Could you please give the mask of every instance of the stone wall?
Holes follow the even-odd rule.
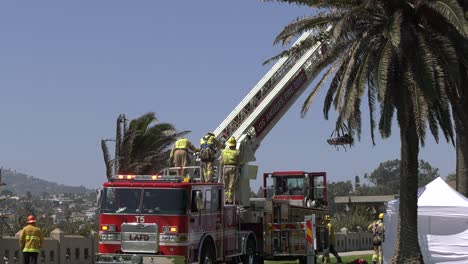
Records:
[[[340,231],[335,233],[336,245],[336,250],[339,252],[357,251],[364,250],[373,250],[372,239],[373,237],[371,233],[365,231],[351,232],[345,228],[342,228]]]
[[[44,238],[44,243],[39,254],[38,263],[57,264],[63,263],[78,264],[90,264],[94,263],[94,254],[95,256],[98,241],[93,238],[89,238],[81,236],[71,235],[67,235],[59,229],[56,229],[50,233],[50,237]],[[23,263],[22,253],[19,247],[19,240],[20,231],[13,237],[0,237],[0,264],[6,264]]]

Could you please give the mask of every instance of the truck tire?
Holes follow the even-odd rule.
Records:
[[[215,261],[215,254],[213,245],[211,243],[207,243],[209,244],[204,245],[202,251],[200,252],[202,252],[200,256],[200,263],[203,264],[213,264]]]
[[[242,263],[245,264],[252,264],[256,263],[255,259],[256,251],[256,247],[255,243],[253,239],[249,238],[247,242],[246,249],[246,254],[241,256],[242,260]]]

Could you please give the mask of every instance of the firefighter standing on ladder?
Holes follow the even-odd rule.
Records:
[[[373,240],[374,252],[372,258],[372,260],[374,264],[378,263],[382,263],[382,256],[381,252],[382,248],[381,246],[383,241],[384,241],[385,236],[384,231],[384,226],[383,222],[384,214],[380,213],[378,219],[379,217],[379,219],[375,221],[368,226],[368,230],[373,234]]]
[[[194,152],[198,151],[188,139],[184,138],[181,138],[176,141],[172,150],[171,149],[170,158],[170,162],[174,164],[175,167],[178,167],[178,175],[183,176],[185,176],[185,168],[188,164],[189,156],[189,150]]]
[[[214,163],[217,149],[221,149],[222,145],[215,137],[213,132],[210,132],[200,139],[200,158],[202,163],[203,177],[204,182],[212,182],[214,173]]]
[[[240,163],[239,159],[240,153],[236,148],[236,140],[234,137],[230,137],[227,142],[228,148],[223,149],[220,159],[220,163],[223,169],[222,178],[224,184],[225,192],[225,202],[228,204],[233,204],[233,196],[235,192],[234,188],[238,173],[238,167]]]

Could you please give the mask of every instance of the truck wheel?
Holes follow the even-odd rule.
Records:
[[[245,264],[254,264],[256,250],[255,243],[253,240],[254,239],[248,239],[246,247],[246,254],[241,257],[242,259],[242,263]]]
[[[205,245],[204,244],[200,258],[200,263],[203,264],[213,264],[215,260],[215,253],[212,245],[210,244],[212,243],[209,243]]]

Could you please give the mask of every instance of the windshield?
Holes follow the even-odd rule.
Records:
[[[303,195],[304,182],[304,178],[300,177],[301,178],[289,177],[275,177],[272,179],[276,182],[274,183],[275,187],[275,194],[278,195]]]
[[[139,212],[141,191],[140,189],[118,188],[105,188],[103,198],[101,210],[102,213],[111,213],[134,214],[138,214]]]
[[[145,189],[123,188],[105,188],[103,194],[101,210],[101,213],[130,214],[150,214],[155,215],[170,214],[181,215],[186,213],[186,190],[182,189]],[[141,211],[141,205],[143,206]]]
[[[145,189],[143,195],[143,207],[142,214],[151,214],[178,215],[182,215],[186,213],[186,206],[187,202],[186,194],[186,190],[182,189]]]

